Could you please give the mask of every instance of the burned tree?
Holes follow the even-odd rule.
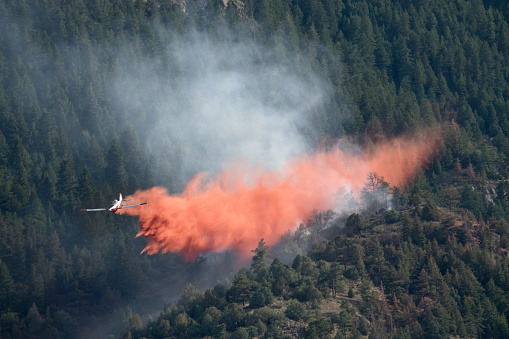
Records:
[[[367,176],[367,181],[361,193],[362,200],[365,207],[368,211],[376,211],[383,210],[391,208],[392,190],[388,182],[385,181],[384,177],[379,175],[375,172],[369,172]]]

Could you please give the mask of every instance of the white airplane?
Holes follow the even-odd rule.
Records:
[[[127,200],[123,200],[121,192],[119,195],[119,199],[113,201],[113,205],[109,208],[89,209],[81,209],[80,212],[86,212],[105,211],[116,212],[117,210],[132,207],[143,205],[147,205],[147,202],[140,203],[126,206],[122,206],[123,201],[129,201]]]

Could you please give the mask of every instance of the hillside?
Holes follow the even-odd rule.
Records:
[[[279,329],[289,336],[502,337],[507,336],[507,282],[509,137],[509,8],[502,2],[487,0],[422,1],[308,0],[215,1],[103,0],[94,1],[0,0],[0,275],[0,337],[5,338],[66,338],[115,335],[148,336],[280,336]],[[236,252],[217,254],[216,263],[205,254],[194,262],[187,262],[177,253],[140,255],[148,240],[138,236],[138,219],[125,215],[77,212],[82,208],[105,208],[113,198],[160,185],[177,197],[198,172],[218,173],[235,158],[273,169],[296,154],[306,154],[331,140],[344,139],[355,149],[373,150],[386,140],[419,133],[423,128],[442,131],[439,151],[423,165],[413,181],[399,188],[389,183],[392,211],[361,201],[356,211],[337,211],[336,218],[324,211],[268,250],[260,246],[251,267],[239,270]],[[220,285],[203,293],[228,276],[234,285]],[[174,300],[184,291],[177,308]]]
[[[151,320],[142,328],[142,317],[135,314],[120,337],[147,338],[170,337],[223,337],[240,338],[269,337],[342,338],[352,337],[387,338],[416,338],[477,337],[502,338],[508,335],[509,328],[506,320],[507,300],[505,291],[508,260],[506,249],[506,241],[509,230],[507,221],[490,218],[487,222],[477,220],[470,211],[457,207],[441,207],[420,201],[396,209],[363,217],[354,214],[346,220],[333,218],[326,227],[308,226],[310,234],[303,236],[317,239],[308,255],[297,255],[289,266],[282,263],[277,252],[298,241],[299,235],[287,239],[272,253],[261,239],[249,268],[239,271],[232,282],[221,283],[203,293],[189,283],[176,304],[168,305],[156,320]],[[451,176],[460,183],[468,185],[468,178],[462,172]],[[463,189],[461,185],[451,185],[449,189],[459,196]],[[418,201],[421,196],[417,193],[411,201]],[[338,234],[329,241],[331,233]]]

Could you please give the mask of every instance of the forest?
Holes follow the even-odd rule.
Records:
[[[503,1],[485,0],[195,0],[0,0],[0,313],[0,338],[203,338],[509,338],[509,163],[509,5]],[[391,207],[367,204],[347,215],[331,211],[317,211],[294,231],[285,233],[278,244],[268,247],[263,233],[250,261],[240,268],[234,252],[202,256],[189,263],[177,253],[141,254],[147,240],[137,236],[139,225],[135,217],[105,213],[78,213],[81,208],[105,207],[120,192],[130,193],[155,186],[165,186],[171,194],[181,194],[188,181],[198,172],[218,170],[238,149],[252,146],[234,141],[238,133],[254,139],[251,126],[238,132],[229,125],[257,110],[273,129],[264,142],[283,130],[283,136],[311,149],[325,140],[343,139],[368,150],[382,141],[432,128],[442,131],[441,148],[406,187],[390,186]],[[373,192],[390,187],[381,177],[371,183]],[[265,155],[276,163],[286,149]],[[238,93],[229,87],[231,82],[240,81]],[[374,174],[366,178],[367,188]]]

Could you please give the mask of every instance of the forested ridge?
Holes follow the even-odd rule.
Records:
[[[61,338],[88,337],[103,322],[112,323],[101,330],[117,337],[310,337],[430,338],[457,337],[503,338],[509,336],[509,257],[509,191],[507,158],[509,154],[509,5],[501,1],[477,0],[432,1],[262,0],[258,1],[52,0],[15,1],[0,0],[0,334],[1,338]],[[429,127],[443,130],[442,148],[408,187],[392,190],[393,209],[386,211],[370,205],[342,220],[329,211],[319,211],[294,234],[286,234],[273,249],[260,242],[250,266],[232,273],[228,257],[214,269],[205,270],[204,258],[186,265],[178,254],[140,255],[145,239],[136,238],[137,220],[123,215],[78,213],[82,207],[105,207],[116,194],[161,185],[178,194],[192,173],[183,160],[207,155],[213,142],[189,153],[186,143],[166,138],[159,148],[149,147],[161,113],[161,102],[190,104],[195,98],[185,96],[201,67],[183,64],[184,57],[168,52],[168,45],[194,39],[198,33],[209,45],[253,44],[274,53],[255,55],[255,64],[240,64],[251,72],[274,61],[307,77],[307,69],[319,74],[328,89],[320,105],[313,107],[309,124],[297,128],[311,144],[326,138],[345,138],[368,149],[378,142]],[[131,309],[141,299],[148,303],[168,303],[157,318]],[[214,287],[200,286],[204,280],[223,281]],[[180,119],[176,108],[170,118]],[[170,303],[181,292],[179,302]],[[232,281],[222,280],[228,272]]]

